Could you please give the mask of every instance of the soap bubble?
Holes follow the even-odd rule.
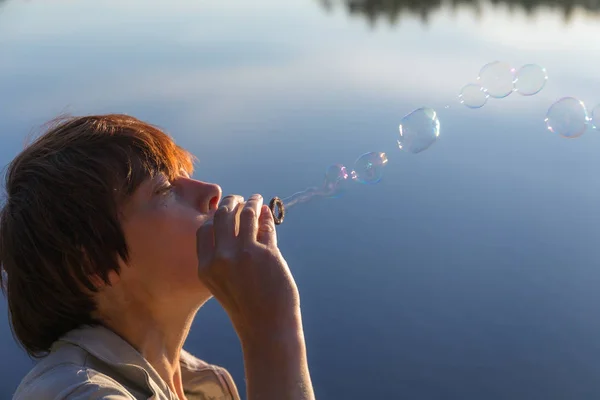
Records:
[[[571,97],[565,97],[551,105],[547,112],[545,120],[548,130],[567,138],[576,138],[580,136],[584,133],[589,121],[585,105],[578,99]]]
[[[600,130],[600,104],[597,104],[592,111],[591,116],[592,125],[595,129]]]
[[[528,64],[523,66],[517,71],[514,85],[515,91],[522,95],[527,96],[533,95],[541,91],[545,85],[548,78],[545,68],[535,64]]]
[[[355,161],[354,168],[351,174],[351,178],[359,183],[368,184],[373,184],[377,183],[381,180],[383,173],[383,167],[387,164],[388,160],[386,154],[381,152],[370,152],[362,155]]]
[[[430,147],[435,142],[439,135],[440,131],[440,123],[435,110],[426,107],[422,107],[408,114],[402,118],[399,127],[400,139],[397,141],[400,149],[415,154],[423,151]]]
[[[485,92],[481,85],[472,83],[464,86],[461,90],[459,94],[459,99],[460,103],[470,108],[479,108],[483,107],[486,103],[488,99],[489,95]]]
[[[335,164],[328,167],[326,171],[323,191],[327,197],[331,197],[333,198],[341,196],[347,187],[349,175],[345,166],[341,164]]]
[[[482,86],[489,96],[496,98],[503,98],[509,95],[514,90],[514,69],[507,63],[497,61],[484,65],[479,73],[478,80],[479,84]]]

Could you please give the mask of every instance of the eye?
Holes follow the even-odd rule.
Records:
[[[164,195],[169,194],[171,193],[173,189],[173,185],[169,184],[171,183],[165,183],[167,184],[163,185],[156,190],[155,194],[160,195]]]

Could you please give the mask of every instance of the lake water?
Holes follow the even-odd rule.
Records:
[[[547,131],[544,121],[547,108],[559,98],[574,95],[590,107],[600,103],[600,14],[589,1],[586,9],[569,1],[559,8],[546,1],[457,2],[456,6],[437,2],[276,0],[254,1],[126,1],[8,0],[0,3],[0,165],[5,166],[22,147],[27,135],[58,114],[127,113],[161,126],[199,157],[195,178],[221,183],[224,192],[284,197],[321,182],[327,165],[341,163],[351,168],[355,158],[368,151],[386,151],[389,160],[383,180],[375,186],[357,185],[340,199],[317,199],[291,210],[279,229],[280,245],[300,288],[312,379],[319,399],[595,399],[600,397],[600,132],[590,129],[579,139],[566,139]],[[492,99],[481,109],[470,109],[457,102],[459,88],[475,80],[481,66],[498,59],[517,67],[531,62],[546,67],[549,79],[543,91],[529,98],[515,93],[502,100]],[[243,393],[243,364],[237,336],[217,302],[213,300],[200,312],[185,347],[200,357],[229,369]],[[410,154],[397,149],[398,125],[402,116],[424,105],[437,110],[441,123],[440,139],[424,153]],[[32,363],[12,340],[3,299],[0,327],[0,399],[8,398]]]

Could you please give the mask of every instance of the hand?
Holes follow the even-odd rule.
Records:
[[[300,312],[298,290],[286,262],[278,249],[275,226],[272,214],[260,195],[254,195],[245,203],[243,197],[231,195],[223,198],[213,220],[202,226],[197,233],[197,244],[199,264],[198,276],[227,312],[241,341],[246,375],[247,400],[315,400],[308,365]]]
[[[197,231],[198,271],[199,277],[227,312],[238,334],[242,340],[265,335],[278,335],[298,328],[300,315],[298,290],[287,264],[278,248],[275,226],[272,214],[260,195],[252,195],[246,203],[241,196],[231,195],[223,198],[213,220],[206,223]]]

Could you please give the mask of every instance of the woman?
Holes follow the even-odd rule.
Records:
[[[13,160],[6,173],[6,201],[0,214],[0,260],[2,285],[9,304],[10,320],[14,335],[30,356],[42,359],[20,383],[13,399],[239,399],[238,391],[227,370],[204,362],[182,350],[193,320],[200,307],[213,295],[226,310],[239,337],[243,351],[248,399],[314,399],[307,363],[297,286],[278,248],[273,217],[258,194],[246,200],[235,194],[221,198],[220,186],[191,179],[193,157],[159,129],[124,114],[61,119]]]

